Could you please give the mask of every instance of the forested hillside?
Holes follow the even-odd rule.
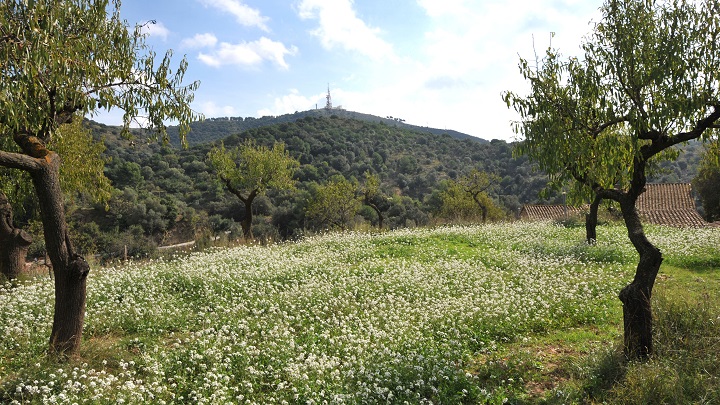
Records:
[[[268,193],[254,202],[253,233],[258,238],[295,238],[309,231],[322,231],[324,226],[307,216],[307,205],[320,186],[333,178],[343,178],[362,186],[365,173],[378,174],[386,218],[385,226],[391,228],[421,226],[437,222],[442,206],[439,194],[447,188],[448,182],[476,169],[497,175],[500,182],[490,196],[506,218],[514,218],[522,204],[540,202],[538,194],[546,183],[546,176],[533,170],[525,158],[512,158],[512,144],[496,140],[488,142],[473,138],[461,139],[425,132],[418,132],[381,122],[363,121],[334,115],[304,118],[238,132],[228,119],[196,128],[213,128],[214,134],[191,133],[190,139],[219,138],[229,148],[239,145],[247,139],[254,139],[257,144],[270,146],[276,142],[284,143],[290,155],[301,163],[294,176],[297,181],[295,190]],[[122,256],[127,245],[129,255],[152,255],[157,246],[194,240],[205,245],[216,239],[235,239],[241,235],[239,223],[243,216],[242,202],[224,188],[206,160],[207,153],[216,143],[200,143],[187,148],[144,141],[140,134],[134,139],[121,139],[119,128],[88,122],[95,138],[105,140],[107,161],[105,172],[116,190],[107,204],[91,203],[85,198],[77,198],[69,211],[73,229],[81,249],[108,258]],[[692,160],[668,164],[658,176],[671,181],[689,181],[694,175],[696,162]],[[367,227],[377,225],[377,216],[368,206],[358,210],[354,225]],[[690,145],[691,152],[680,155],[696,159],[700,154],[697,146]],[[547,202],[562,203],[562,197],[557,195]]]
[[[328,118],[333,117],[353,119],[370,122],[381,123],[404,129],[441,135],[446,134],[458,139],[465,139],[469,138],[484,142],[488,142],[484,139],[476,138],[470,135],[453,130],[417,126],[405,123],[403,119],[394,117],[382,117],[340,109],[327,109],[323,108],[292,113],[279,116],[264,116],[259,118],[251,117],[230,117],[212,118],[201,121],[196,121],[191,124],[192,131],[189,135],[187,140],[190,145],[196,145],[220,140],[231,134],[239,133],[246,130],[283,123],[290,123],[308,117],[319,118],[324,117]],[[168,128],[171,143],[176,146],[180,146],[177,126],[172,126]]]

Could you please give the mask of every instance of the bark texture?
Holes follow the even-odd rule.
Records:
[[[16,134],[14,139],[24,153],[0,152],[0,165],[25,171],[30,174],[38,199],[43,226],[46,250],[54,271],[55,293],[55,307],[52,331],[50,338],[49,351],[60,356],[68,356],[77,350],[81,342],[86,301],[86,279],[90,269],[84,258],[75,252],[69,238],[63,203],[63,197],[59,180],[60,158],[56,153],[47,149],[41,138],[26,134]]]
[[[593,201],[590,205],[589,213],[586,216],[586,221],[585,225],[586,229],[586,242],[591,245],[595,245],[597,238],[597,232],[596,230],[598,222],[598,213],[599,205],[602,199],[599,195],[596,195]]]
[[[628,232],[629,238],[639,254],[640,258],[633,281],[621,290],[619,297],[623,305],[624,331],[624,348],[626,357],[632,359],[646,359],[653,353],[652,332],[652,322],[651,299],[653,286],[663,260],[660,250],[649,241],[645,234],[638,214],[635,205],[636,198],[629,196],[621,200],[621,209]]]
[[[4,275],[7,280],[12,280],[18,277],[19,273],[24,269],[28,249],[32,241],[32,237],[28,233],[21,229],[14,227],[12,219],[12,208],[6,196],[0,191],[0,273]]]

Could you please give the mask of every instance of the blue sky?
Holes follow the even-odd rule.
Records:
[[[527,88],[517,68],[519,57],[534,59],[533,44],[541,53],[550,43],[550,32],[556,33],[551,44],[566,55],[578,55],[580,39],[591,31],[593,21],[598,21],[601,2],[594,0],[539,0],[531,1],[455,0],[124,0],[120,13],[131,25],[155,19],[156,24],[150,26],[148,42],[158,54],[173,48],[177,62],[186,54],[190,65],[185,79],[202,81],[192,108],[208,117],[280,115],[324,106],[328,83],[331,90],[333,104],[349,110],[383,116],[399,117],[414,125],[453,129],[486,139],[514,139],[509,122],[518,117],[500,100],[503,90],[522,91]],[[108,124],[120,124],[120,114],[106,113],[94,118]]]

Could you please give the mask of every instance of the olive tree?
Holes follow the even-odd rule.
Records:
[[[50,344],[50,352],[66,355],[75,351],[80,344],[85,313],[86,285],[89,266],[73,247],[68,232],[63,204],[64,200],[60,182],[61,157],[51,146],[54,139],[62,134],[56,130],[77,116],[95,112],[99,109],[117,108],[124,111],[123,119],[125,132],[132,121],[157,130],[152,133],[167,138],[164,123],[166,119],[179,119],[181,138],[189,129],[189,121],[199,118],[188,106],[199,83],[182,85],[187,63],[183,58],[176,70],[171,69],[171,51],[167,52],[161,60],[148,48],[142,26],[130,27],[120,16],[120,0],[13,0],[0,3],[0,137],[12,141],[13,147],[0,149],[0,166],[29,173],[39,205],[46,247],[55,275],[55,309]]]
[[[576,181],[582,186],[591,188],[600,198],[616,201],[619,205],[629,238],[640,257],[633,280],[618,295],[623,304],[624,326],[624,350],[628,358],[646,358],[653,352],[651,294],[663,257],[660,251],[646,236],[635,205],[638,198],[645,189],[647,172],[654,160],[661,159],[677,145],[693,139],[708,140],[717,135],[720,121],[720,4],[717,0],[607,0],[601,9],[602,18],[582,44],[583,55],[579,58],[564,58],[556,50],[548,49],[543,58],[532,64],[525,60],[520,61],[520,71],[530,85],[529,96],[506,92],[504,100],[519,113],[522,119],[515,124],[515,130],[525,139],[518,145],[518,152],[529,157],[556,182]]]
[[[295,187],[293,178],[295,171],[299,166],[299,162],[290,156],[283,143],[276,143],[270,148],[257,144],[249,138],[241,146],[228,150],[222,143],[210,151],[207,156],[207,160],[215,171],[219,179],[231,193],[238,197],[244,204],[244,214],[241,225],[245,239],[252,237],[251,227],[252,223],[252,203],[257,196],[262,195],[269,189],[289,189]]]

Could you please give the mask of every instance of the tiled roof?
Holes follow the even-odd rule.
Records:
[[[567,208],[567,215],[569,216],[584,212],[584,208],[580,208],[562,205],[524,205],[520,213],[520,217],[523,219],[534,220],[561,219],[565,217],[566,213],[565,209]]]
[[[707,225],[706,221],[697,213],[692,193],[691,184],[671,183],[673,184],[647,184],[644,193],[640,195],[636,204],[639,213],[645,222],[656,224],[685,227],[702,227]]]
[[[645,222],[654,224],[687,227],[703,227],[708,225],[696,210],[694,200],[691,193],[691,184],[674,183],[672,184],[647,184],[645,191],[638,199],[636,206],[641,217]],[[524,205],[520,213],[521,219],[534,220],[561,219],[565,217],[565,205]],[[568,216],[585,212],[589,208],[585,206],[580,208],[567,207]]]

